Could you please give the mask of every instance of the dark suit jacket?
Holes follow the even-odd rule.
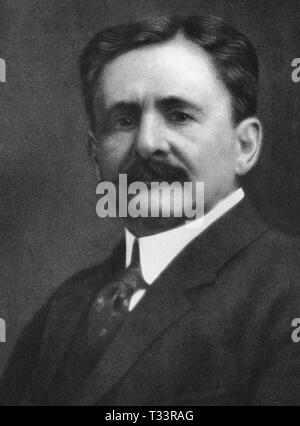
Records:
[[[71,405],[193,405],[300,404],[300,344],[292,341],[292,319],[300,317],[300,286],[299,243],[267,228],[247,200],[243,200],[199,237],[189,244],[152,285],[142,300],[130,314],[105,354],[85,381],[71,390],[67,398]],[[60,402],[58,397],[61,386],[57,374],[83,313],[100,288],[124,265],[124,247],[122,243],[107,262],[79,273],[60,288],[33,321],[18,345],[5,374],[2,385],[2,404],[54,405]]]

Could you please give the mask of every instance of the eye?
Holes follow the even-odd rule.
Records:
[[[115,120],[114,121],[114,128],[125,130],[129,129],[135,126],[136,122],[134,118],[129,116],[121,116],[123,117],[119,117]]]
[[[190,120],[192,119],[192,117],[186,113],[185,113],[181,111],[173,111],[169,113],[168,117],[171,122],[178,124],[184,124]]]

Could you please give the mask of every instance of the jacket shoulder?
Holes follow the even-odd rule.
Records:
[[[262,256],[269,257],[272,263],[279,265],[289,265],[296,264],[300,266],[300,240],[296,238],[286,235],[278,231],[270,229],[265,232],[257,242],[260,247],[260,251]]]

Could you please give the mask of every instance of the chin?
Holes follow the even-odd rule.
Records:
[[[179,226],[185,222],[185,218],[171,217],[161,217],[153,218],[149,217],[145,218],[144,217],[132,218],[124,218],[124,224],[135,236],[140,237],[160,233]]]

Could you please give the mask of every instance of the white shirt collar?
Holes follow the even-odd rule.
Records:
[[[142,273],[145,280],[148,284],[152,284],[153,282],[167,266],[183,249],[186,245],[199,235],[213,223],[244,198],[244,192],[242,188],[239,188],[221,201],[205,215],[197,219],[188,222],[176,228],[156,234],[144,237],[138,238],[140,253],[140,257]],[[130,231],[125,228],[126,248],[126,268],[130,264],[132,252],[132,248],[135,237]]]

